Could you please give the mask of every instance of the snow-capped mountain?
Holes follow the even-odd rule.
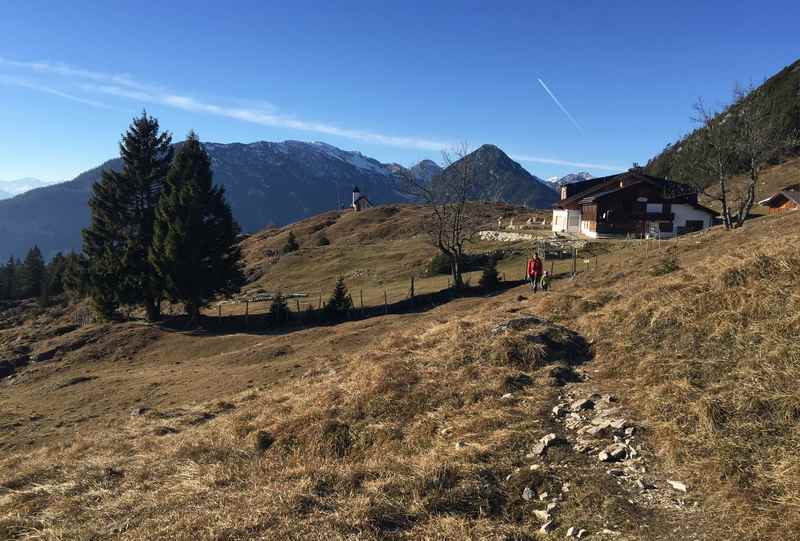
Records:
[[[578,172],[569,174],[562,177],[548,177],[547,182],[551,183],[555,187],[559,187],[563,185],[593,179],[593,175],[588,172]]]
[[[348,151],[320,142],[285,141],[244,144],[204,143],[212,164],[215,183],[224,186],[235,217],[245,232],[252,232],[271,224],[282,225],[328,210],[351,205],[352,187],[357,186],[375,204],[407,202],[408,198],[398,190],[398,181],[391,164],[384,164],[359,152]],[[36,243],[46,255],[80,248],[80,230],[89,224],[88,202],[93,183],[99,179],[103,169],[121,170],[121,159],[112,159],[70,181],[46,187],[0,202],[0,253],[21,256]]]
[[[204,143],[212,164],[215,183],[224,187],[234,215],[244,232],[254,232],[270,224],[283,225],[325,211],[351,205],[353,186],[358,186],[374,205],[410,201],[400,188],[399,173],[405,170],[401,165],[382,163],[359,152],[343,150],[325,143],[296,141],[262,142],[247,144]],[[47,257],[58,251],[80,250],[81,229],[89,224],[88,202],[93,184],[99,179],[104,169],[121,170],[121,159],[113,159],[66,182],[40,188],[0,202],[0,254],[22,256],[36,243]],[[505,189],[486,189],[486,198],[520,204],[537,205],[544,200],[537,194],[546,184],[529,174],[495,147],[487,146],[475,154],[492,164],[484,176],[488,184],[501,179]],[[430,160],[424,160],[410,168],[419,178],[429,181],[441,172],[441,168]]]

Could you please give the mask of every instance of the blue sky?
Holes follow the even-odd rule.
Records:
[[[800,1],[547,2],[265,2],[145,2],[99,1],[45,2],[0,2],[0,180],[32,176],[52,181],[67,179],[116,155],[119,138],[134,114],[145,108],[179,139],[194,128],[204,141],[319,140],[387,161],[411,164],[423,158],[439,159],[441,149],[465,142],[474,148],[484,143],[497,144],[534,174],[544,178],[584,169],[600,176],[645,160],[692,127],[691,106],[699,95],[711,103],[726,101],[736,81],[756,84],[800,57]]]

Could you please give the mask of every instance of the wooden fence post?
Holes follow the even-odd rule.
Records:
[[[361,288],[360,291],[360,305],[362,312],[364,308],[364,307],[363,288]]]
[[[384,300],[385,314],[389,315],[388,314],[388,295],[387,290],[384,290]]]
[[[249,325],[249,300],[246,300],[245,322],[245,327],[246,329]]]
[[[299,315],[300,312],[300,306],[299,299],[296,299],[296,308]]]
[[[572,270],[572,277],[575,277],[577,273],[577,247],[573,247]]]

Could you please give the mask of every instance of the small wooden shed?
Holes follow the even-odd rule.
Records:
[[[792,210],[796,210],[800,209],[800,182],[786,187],[767,198],[759,202],[759,204],[768,207],[768,214],[777,214]]]

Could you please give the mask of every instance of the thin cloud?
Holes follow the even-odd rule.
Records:
[[[546,91],[556,104],[568,118],[578,131],[583,134],[583,129],[558,99],[541,78],[539,78],[538,81],[544,89]]]
[[[0,84],[15,86],[67,99],[75,102],[94,107],[99,108],[119,111],[119,109],[99,101],[80,97],[75,95],[58,90],[51,87],[28,81],[24,79],[0,75]]]
[[[111,74],[89,70],[60,63],[40,62],[22,62],[0,57],[0,65],[16,68],[21,68],[40,73],[60,75],[65,77],[86,79],[98,82],[112,83],[143,90],[151,90],[156,88],[136,81],[127,74]]]
[[[163,93],[155,93],[109,85],[85,85],[85,88],[109,95],[163,105],[191,112],[199,112],[266,126],[286,128],[335,136],[376,144],[433,151],[438,151],[453,147],[452,143],[414,137],[398,137],[373,132],[349,129],[327,124],[300,120],[252,109],[222,106],[197,100],[188,96]]]
[[[535,163],[558,165],[563,165],[575,167],[613,171],[621,171],[625,169],[625,167],[607,164],[599,164],[568,161],[564,160],[547,158],[525,155],[512,155],[513,160]]]
[[[141,82],[126,74],[113,74],[94,71],[65,64],[45,62],[21,62],[0,57],[0,66],[29,70],[41,74],[56,75],[72,79],[79,79],[92,82],[79,85],[82,91],[140,102],[160,105],[189,112],[202,113],[265,126],[284,128],[346,138],[367,143],[437,152],[456,147],[452,142],[416,137],[394,136],[370,131],[350,129],[328,124],[297,119],[275,113],[273,105],[258,108],[246,107],[232,107],[198,100],[192,97],[172,93],[158,86]],[[100,101],[81,97],[22,79],[0,76],[0,81],[57,96],[90,106],[107,109],[117,109]],[[625,168],[612,165],[584,163],[525,155],[515,155],[514,160],[526,162],[617,171]],[[577,128],[582,129],[540,79],[542,85]]]

